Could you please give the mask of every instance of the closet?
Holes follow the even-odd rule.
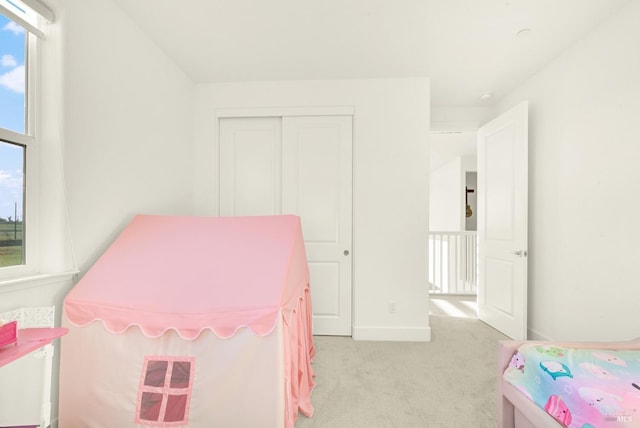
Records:
[[[219,163],[219,207],[221,216],[240,216],[294,214],[301,217],[311,280],[314,334],[327,335],[351,335],[352,259],[352,154],[353,136],[351,115],[336,115],[284,116],[262,117],[218,117]]]

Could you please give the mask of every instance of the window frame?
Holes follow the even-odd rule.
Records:
[[[19,265],[0,267],[0,280],[4,280],[24,277],[39,272],[38,248],[39,249],[37,205],[39,166],[38,145],[40,100],[39,96],[40,68],[39,46],[40,40],[36,35],[30,32],[26,27],[25,33],[25,134],[0,127],[0,140],[7,143],[20,145],[24,147],[23,180],[23,239],[24,257],[23,264]]]

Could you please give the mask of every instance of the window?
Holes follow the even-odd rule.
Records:
[[[52,23],[54,19],[53,13],[39,0],[0,0],[0,278],[35,271],[34,255],[35,251],[34,246],[35,234],[29,232],[29,224],[34,224],[33,206],[36,192],[37,156],[36,131],[34,125],[34,112],[36,108],[36,94],[35,85],[37,40],[44,37],[41,25],[44,19]]]
[[[152,426],[182,426],[188,424],[188,411],[192,390],[195,358],[188,357],[145,356],[138,395],[135,423]]]
[[[28,134],[27,96],[28,42],[28,33],[24,28],[0,14],[0,131],[0,202],[0,268],[11,266],[24,265],[26,261],[24,233],[25,219],[25,170],[27,147],[34,143]]]

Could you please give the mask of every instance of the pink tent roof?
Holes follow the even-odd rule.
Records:
[[[109,331],[118,333],[136,325],[149,337],[156,337],[173,328],[183,339],[194,339],[205,329],[210,329],[220,337],[232,337],[240,327],[248,327],[257,335],[268,335],[274,328],[280,308],[296,306],[301,290],[308,284],[309,276],[300,223],[298,216],[230,217],[201,217],[137,215],[101,257],[70,292],[64,302],[65,315],[71,324],[80,327],[100,319]]]

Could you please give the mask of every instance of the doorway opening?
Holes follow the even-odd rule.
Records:
[[[430,315],[477,318],[477,194],[477,137],[475,131],[432,131],[430,150],[430,172],[429,255],[429,275]]]
[[[437,241],[435,233],[441,231],[456,237],[477,233],[475,243],[460,244],[448,236],[439,240],[447,245],[438,245],[443,249],[439,255],[435,250],[430,251],[432,288],[430,294],[476,294],[477,318],[515,340],[526,340],[527,331],[528,153],[528,101],[523,101],[473,131],[467,132],[432,132],[431,162],[440,162],[430,172],[430,237]],[[470,193],[477,198],[477,232],[466,230],[474,210],[469,204]],[[473,185],[466,180],[473,178],[473,169],[477,172],[477,191],[469,192]],[[447,289],[436,281],[437,271],[447,279]],[[466,287],[470,277],[475,277],[475,289],[467,291]],[[443,183],[451,186],[443,191]]]

